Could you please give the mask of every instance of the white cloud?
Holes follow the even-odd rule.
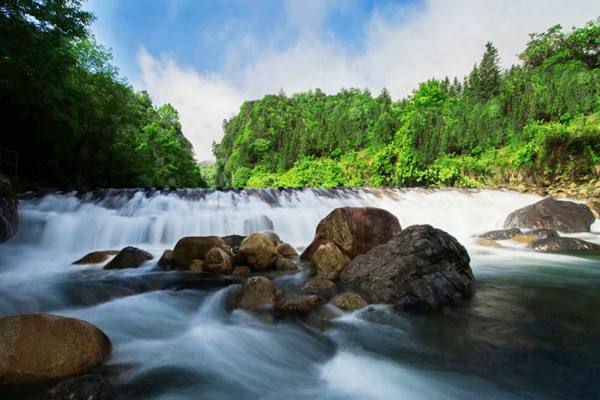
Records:
[[[583,23],[600,15],[600,3],[596,0],[524,0],[518,1],[490,0],[432,0],[410,7],[398,5],[376,10],[370,17],[364,33],[364,43],[361,49],[350,48],[320,28],[332,7],[339,7],[339,2],[288,2],[286,6],[287,20],[282,29],[298,30],[298,39],[284,50],[264,43],[248,34],[226,48],[226,64],[220,73],[206,73],[180,66],[171,58],[163,56],[157,58],[141,49],[137,57],[142,74],[138,87],[146,88],[157,103],[170,102],[180,111],[184,132],[195,147],[198,159],[211,159],[210,144],[222,137],[221,122],[235,113],[244,100],[255,98],[283,89],[289,94],[317,87],[332,93],[343,87],[368,87],[375,93],[386,86],[394,97],[401,97],[410,93],[418,83],[432,77],[464,76],[482,55],[485,42],[492,41],[499,50],[504,67],[517,62],[516,55],[524,48],[530,32],[540,32],[559,22],[566,28]]]

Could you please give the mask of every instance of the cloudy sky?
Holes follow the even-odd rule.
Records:
[[[600,16],[600,0],[222,0],[90,0],[86,6],[97,15],[93,30],[99,42],[113,49],[114,63],[135,88],[147,90],[157,104],[169,102],[179,110],[184,133],[193,143],[198,160],[212,159],[211,143],[222,138],[221,121],[234,115],[244,101],[282,90],[289,94],[318,87],[330,94],[344,87],[368,88],[376,94],[385,86],[395,99],[406,96],[422,81],[432,77],[464,76],[481,57],[485,42],[492,41],[499,50],[504,67],[515,63],[531,32],[540,32],[557,23],[569,28]]]

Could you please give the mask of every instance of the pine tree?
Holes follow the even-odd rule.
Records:
[[[486,45],[486,49],[479,67],[479,79],[477,91],[481,98],[486,100],[495,96],[499,93],[501,80],[500,75],[501,72],[499,64],[499,58],[498,51],[490,41]]]

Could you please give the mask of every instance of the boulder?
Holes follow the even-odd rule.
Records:
[[[324,300],[320,296],[314,295],[292,295],[285,298],[276,305],[275,310],[275,314],[278,316],[302,316],[319,307],[324,304]]]
[[[258,271],[264,271],[273,268],[278,258],[276,247],[268,237],[260,233],[254,233],[245,238],[241,245],[238,254],[241,259],[237,262],[242,262],[253,270]]]
[[[175,268],[174,254],[172,250],[169,249],[165,249],[163,253],[158,262],[158,266],[164,269],[171,269]]]
[[[329,303],[333,305],[341,310],[351,312],[362,308],[367,307],[368,304],[359,294],[351,292],[345,292],[335,296]]]
[[[259,232],[257,232],[262,234],[271,240],[276,247],[278,246],[282,243],[280,237],[274,232],[270,230],[263,230]]]
[[[320,277],[315,277],[306,282],[303,287],[302,290],[307,293],[322,295],[326,296],[331,295],[335,292],[337,288],[334,282],[330,280]]]
[[[97,251],[91,252],[74,262],[71,264],[76,265],[96,264],[101,263],[105,261],[109,258],[119,253],[119,251],[115,250],[104,250],[102,251]]]
[[[67,379],[54,386],[45,393],[45,400],[112,400],[115,398],[112,386],[108,379],[98,374],[88,374]]]
[[[477,235],[477,237],[488,240],[496,241],[497,240],[506,240],[511,238],[522,234],[521,230],[517,228],[512,228],[510,229],[494,230],[490,231]]]
[[[110,341],[102,331],[90,323],[76,319],[48,314],[32,314],[7,317],[0,319],[0,385],[15,385],[42,382],[75,374],[81,374],[103,363],[110,356],[111,346]]]
[[[238,235],[230,235],[222,237],[223,241],[229,246],[231,250],[234,254],[238,252],[242,241],[244,240],[246,236]]]
[[[314,239],[301,255],[301,259],[311,261],[313,255],[321,245],[330,242],[335,244],[349,260],[359,255],[365,253],[376,246],[385,243],[400,232],[401,228],[397,218],[389,212],[383,209],[368,207],[342,207],[334,210],[318,223]]]
[[[149,253],[136,247],[128,246],[120,251],[111,261],[104,266],[104,269],[113,269],[136,268],[140,266],[145,262],[152,259],[154,257]]]
[[[251,273],[251,271],[249,267],[245,266],[238,266],[234,268],[232,272],[233,275],[242,275],[240,276],[250,275]]]
[[[284,257],[293,257],[298,255],[297,252],[293,246],[292,246],[288,243],[280,243],[277,248],[277,252]]]
[[[283,257],[284,256],[279,256],[276,261],[275,266],[276,270],[292,270],[297,269],[297,267],[295,263],[291,259]]]
[[[208,251],[206,255],[204,266],[204,271],[220,274],[230,274],[233,270],[233,266],[231,262],[230,256],[223,250],[217,247],[215,247]]]
[[[204,267],[205,265],[204,260],[196,259],[194,259],[188,267],[189,272],[195,272],[200,273],[205,271]]]
[[[600,252],[600,245],[579,239],[575,238],[559,237],[555,238],[540,239],[529,244],[529,247],[537,251],[544,252]]]
[[[313,274],[321,278],[332,280],[336,280],[341,272],[349,261],[347,257],[343,254],[337,246],[330,241],[319,246],[313,254],[311,260],[311,266]]]
[[[192,236],[190,237],[184,237],[177,242],[173,251],[174,264],[180,268],[187,269],[195,259],[204,260],[208,251],[215,247],[219,248],[229,253],[230,249],[229,247],[222,238],[215,236]]]
[[[240,300],[238,307],[246,311],[255,312],[273,308],[277,304],[280,299],[280,292],[276,289],[268,278],[260,276],[255,276],[247,279],[242,286]]]
[[[354,288],[366,295],[369,302],[391,304],[398,308],[410,310],[435,310],[446,304],[452,303],[455,299],[469,297],[472,293],[474,278],[469,264],[471,260],[466,250],[454,237],[443,231],[427,225],[414,225],[405,229],[390,241],[374,248],[365,254],[358,256],[347,265],[339,278],[343,286]]]
[[[586,205],[569,201],[561,201],[549,198],[547,198],[538,202],[515,211],[508,215],[504,223],[504,228],[553,229],[562,232],[572,233],[573,232],[590,232],[590,226],[594,221],[594,217],[591,211]]]
[[[521,243],[527,244],[535,241],[541,239],[551,238],[555,238],[559,237],[558,233],[554,230],[550,229],[536,229],[538,230],[533,230],[511,238],[511,240]]]
[[[586,204],[596,219],[600,219],[600,199],[590,199]]]
[[[19,221],[17,207],[17,201],[16,197],[12,191],[10,181],[2,175],[0,175],[0,243],[8,240],[16,233]]]

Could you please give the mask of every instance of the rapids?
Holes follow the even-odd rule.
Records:
[[[540,196],[492,190],[358,189],[206,191],[147,192],[132,190],[105,190],[86,194],[67,193],[25,194],[20,202],[20,227],[16,236],[0,246],[0,316],[43,311],[84,319],[98,326],[111,338],[114,348],[109,364],[122,371],[117,380],[118,399],[534,399],[597,398],[600,390],[600,266],[599,258],[534,253],[514,244],[502,249],[476,246],[472,234],[501,227],[507,213],[538,200]],[[183,236],[243,234],[271,228],[284,240],[298,247],[307,246],[320,219],[338,206],[371,206],[384,208],[396,215],[403,227],[424,222],[451,233],[468,248],[478,285],[473,299],[433,314],[418,315],[395,313],[384,306],[376,306],[337,318],[322,327],[291,319],[268,324],[241,311],[226,312],[228,280],[182,279],[174,273],[154,271],[159,255]],[[117,249],[132,244],[151,252],[156,258],[137,269],[105,271],[96,266],[75,266],[70,263],[92,250]],[[299,286],[304,274],[276,279],[276,286]],[[600,221],[596,220],[591,233],[574,235],[600,244]]]

